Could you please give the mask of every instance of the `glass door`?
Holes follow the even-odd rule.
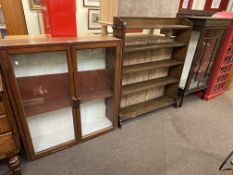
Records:
[[[224,30],[222,29],[207,29],[205,32],[204,36],[198,47],[198,51],[196,56],[192,73],[191,81],[189,86],[189,90],[208,86],[209,79],[211,74],[212,68],[214,64],[219,47],[224,34]]]
[[[82,138],[97,134],[109,129],[113,129],[114,101],[114,91],[115,69],[114,71],[115,63],[115,48],[113,47],[99,48],[97,43],[94,47],[98,47],[97,48],[75,48],[75,53],[77,74],[75,78],[76,86],[76,91],[77,97],[80,102],[79,109],[80,118],[81,122],[81,128]]]
[[[48,49],[44,48],[45,52],[36,52],[34,47],[33,50],[26,53],[11,54],[10,58],[17,83],[17,86],[22,103],[24,116],[26,116],[26,120],[35,153],[41,152],[67,142],[73,141],[75,140],[74,123],[72,105],[72,99],[73,93],[72,86],[72,72],[69,67],[68,64],[71,59],[67,56],[67,52],[65,49],[58,51],[52,51],[52,48]]]

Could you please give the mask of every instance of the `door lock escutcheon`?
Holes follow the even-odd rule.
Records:
[[[72,101],[73,105],[74,108],[78,108],[80,106],[81,98],[78,98],[72,97]]]

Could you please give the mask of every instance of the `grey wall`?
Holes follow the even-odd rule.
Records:
[[[178,10],[179,4],[179,0],[119,0],[119,15],[122,16],[137,16],[156,17],[175,17]]]

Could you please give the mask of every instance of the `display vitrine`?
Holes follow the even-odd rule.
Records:
[[[122,83],[121,92],[121,106],[119,115],[120,117],[120,123],[152,111],[175,104],[178,90],[178,85],[180,78],[192,29],[192,23],[185,19],[167,18],[142,18],[120,17],[114,17],[114,36],[123,40],[124,44],[123,49]],[[127,33],[125,31],[139,29],[143,32],[137,33]]]
[[[0,174],[3,173],[11,174],[16,175],[20,175],[20,159],[18,155],[18,154],[20,150],[20,142],[19,135],[11,104],[9,100],[9,96],[5,83],[6,83],[2,75],[2,72],[0,68],[0,160],[5,160],[8,165],[9,169],[10,169],[8,173],[1,170],[0,169]],[[0,53],[0,57],[2,56]]]
[[[96,37],[80,37],[76,39],[64,39],[66,38],[13,40],[5,41],[0,51],[5,54],[4,61],[7,63],[3,65],[8,73],[6,75],[10,83],[10,87],[13,94],[15,107],[18,111],[24,135],[25,139],[24,143],[30,160],[32,160],[63,149],[75,144],[107,132],[113,129],[117,126],[118,100],[120,65],[121,45],[119,40],[112,37]]]
[[[207,88],[216,59],[218,55],[219,50],[226,31],[230,23],[230,19],[219,19],[207,17],[195,16],[191,16],[181,12],[177,15],[182,18],[183,17],[187,18],[192,21],[194,25],[191,38],[190,44],[188,50],[187,56],[182,74],[181,80],[179,84],[179,91],[181,98],[179,106],[182,106],[185,95],[187,95]]]

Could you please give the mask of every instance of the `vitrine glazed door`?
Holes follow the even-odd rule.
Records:
[[[201,41],[198,46],[196,56],[195,54],[194,65],[191,74],[191,81],[189,85],[189,90],[196,89],[209,86],[208,85],[209,79],[211,74],[212,68],[214,64],[219,47],[224,34],[224,29],[218,28],[214,28],[210,29],[206,29],[204,33],[204,35]]]
[[[50,48],[39,48],[40,52],[37,52],[38,48],[29,49],[25,52],[18,50],[13,50],[10,55],[10,59],[15,78],[16,78],[16,84],[18,91],[18,95],[21,100],[22,112],[25,117],[34,150],[36,154],[49,149],[57,147],[62,144],[70,142],[75,140],[75,128],[73,115],[74,115],[72,104],[72,98],[74,95],[74,90],[70,51],[65,47],[56,48],[52,47]]]
[[[80,102],[79,108],[80,120],[80,131],[83,139],[100,133],[113,128],[114,95],[114,91],[115,69],[114,71],[116,53],[115,48],[110,46],[106,47],[100,44],[93,44],[86,47],[75,47],[73,51],[75,58],[75,67],[76,71],[75,82],[75,89],[77,98]]]

